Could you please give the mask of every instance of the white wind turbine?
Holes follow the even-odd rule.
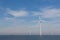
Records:
[[[42,28],[40,23],[41,23],[40,19],[41,19],[39,15],[39,22],[40,26],[39,24],[40,28],[40,37],[42,34]]]

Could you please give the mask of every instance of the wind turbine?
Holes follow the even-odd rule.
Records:
[[[39,24],[40,28],[40,37],[42,34],[42,28],[40,23],[41,23],[40,19],[41,19],[39,15],[39,22],[40,26]]]

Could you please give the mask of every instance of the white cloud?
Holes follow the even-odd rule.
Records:
[[[60,16],[60,8],[56,8],[49,7],[41,9],[40,16],[41,14],[40,18],[41,17],[40,19],[41,23],[40,22],[42,29],[42,35],[60,35],[60,31],[59,33],[60,27],[60,21],[59,23],[58,19]],[[44,20],[46,19],[43,18],[46,18],[47,20],[47,18],[51,19],[51,21],[47,21],[49,20],[45,21]],[[43,21],[42,19],[43,19],[44,19]],[[55,19],[56,19],[56,20],[55,21]],[[60,19],[59,18],[59,20],[60,20]]]
[[[31,12],[34,14],[31,15],[35,16],[39,16],[43,18],[49,18],[60,17],[60,8],[56,8],[50,7],[44,7],[46,8],[41,8],[40,11],[35,11]]]
[[[60,8],[55,8],[51,7],[47,7],[45,8],[41,8],[40,11],[35,11],[31,12],[34,14],[31,15],[35,16],[39,16],[45,18],[49,18],[60,17]]]
[[[40,14],[39,10],[38,12],[34,11],[31,13],[33,13],[32,16],[39,16]]]
[[[7,13],[12,15],[16,17],[23,16],[27,16],[28,15],[28,11],[24,10],[15,10],[7,9]]]
[[[49,18],[56,17],[60,17],[60,9],[56,8],[45,8],[41,10],[43,12],[40,12],[43,18]]]

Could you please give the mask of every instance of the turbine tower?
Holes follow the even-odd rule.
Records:
[[[40,28],[40,37],[42,35],[42,31],[41,24],[40,23],[41,23],[40,19],[41,19],[39,15],[39,23],[40,25],[39,24]]]

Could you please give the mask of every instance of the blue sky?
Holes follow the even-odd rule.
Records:
[[[23,35],[28,34],[34,34],[39,35],[40,33],[40,28],[39,25],[40,27],[39,22],[39,14],[41,13],[35,13],[39,11],[40,5],[40,0],[0,0],[0,35],[18,35],[25,34]]]
[[[45,35],[60,35],[60,31],[59,33],[60,29],[60,0],[41,0],[40,5],[41,5],[40,10],[40,18],[41,24],[40,22],[42,29],[42,34]]]
[[[60,35],[60,31],[59,33],[60,29],[60,0],[0,0],[0,32],[1,36],[3,34],[40,34],[40,26],[42,30],[41,31],[42,34],[45,35]],[[40,17],[40,18],[39,19],[39,17]],[[40,22],[39,23],[39,21],[40,21]]]

